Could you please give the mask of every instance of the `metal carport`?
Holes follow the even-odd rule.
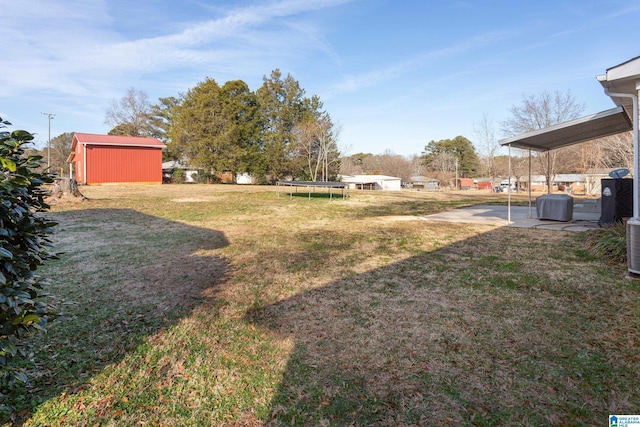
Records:
[[[617,107],[615,108],[549,127],[509,138],[500,141],[500,145],[538,151],[547,151],[607,136],[626,131],[632,130],[634,147],[633,170],[633,217],[628,222],[627,234],[628,238],[628,268],[630,273],[640,274],[640,251],[636,249],[640,242],[640,229],[639,180],[638,145],[639,137],[638,114],[638,97],[640,93],[640,57],[636,57],[630,60],[606,70],[605,74],[596,77],[604,89],[605,94],[609,96]]]
[[[611,109],[542,129],[501,140],[500,144],[522,149],[529,149],[542,152],[560,148],[587,141],[631,130],[632,126],[631,120],[622,107],[619,106]]]

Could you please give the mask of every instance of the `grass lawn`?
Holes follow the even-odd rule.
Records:
[[[51,216],[61,224],[55,238],[62,257],[39,271],[52,280],[49,290],[63,316],[46,335],[29,340],[24,366],[32,380],[12,398],[14,423],[29,426],[83,425],[126,426],[389,425],[605,425],[609,414],[640,414],[640,284],[625,279],[626,265],[611,265],[586,253],[580,233],[422,221],[417,216],[481,202],[505,202],[507,195],[466,192],[446,194],[422,192],[352,192],[348,200],[276,196],[275,188],[213,185],[82,187],[89,200],[79,203],[64,201],[53,206]]]

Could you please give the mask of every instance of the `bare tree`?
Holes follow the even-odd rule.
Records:
[[[414,173],[415,169],[413,161],[401,155],[396,154],[387,149],[383,154],[376,155],[361,153],[350,156],[342,159],[341,168],[341,173],[346,174],[368,174],[377,175],[379,174],[400,177],[407,182]]]
[[[510,108],[511,117],[502,122],[502,130],[507,135],[512,136],[537,130],[577,118],[584,109],[584,105],[577,102],[570,91],[563,93],[557,91],[553,93],[545,92],[538,95],[522,95],[521,105],[515,105]],[[552,183],[558,161],[559,151],[553,150],[545,153],[539,153],[535,156],[538,165],[547,178],[548,183]]]
[[[606,168],[626,168],[633,171],[633,137],[631,132],[624,132],[604,138],[598,141],[602,151],[600,158],[601,162],[601,167]]]
[[[495,160],[496,172],[497,173],[496,177],[504,177],[508,176],[509,168],[508,166],[509,162],[509,157],[506,155],[498,155],[500,156],[496,156]],[[513,160],[513,156],[512,154],[512,158]]]
[[[319,121],[318,132],[318,139],[322,160],[322,172],[323,180],[327,181],[336,176],[339,169],[340,157],[340,152],[337,144],[342,128],[341,124],[334,125],[327,114],[324,118]]]
[[[584,109],[584,104],[579,104],[572,95],[570,91],[563,93],[557,91],[553,93],[543,92],[538,95],[523,95],[520,106],[513,105],[510,109],[512,117],[502,122],[502,129],[505,134],[512,136],[544,128],[577,118]]]
[[[113,100],[110,107],[106,112],[105,119],[105,123],[113,127],[109,134],[114,135],[145,136],[149,136],[153,134],[153,130],[151,114],[151,107],[148,100],[147,94],[143,91],[137,91],[133,88],[129,88],[126,93],[119,101]]]
[[[387,173],[383,170],[381,156],[379,155],[372,155],[362,159],[362,167],[363,173],[368,174],[372,174],[376,175],[381,174],[385,174]]]
[[[413,166],[410,160],[403,156],[394,153],[390,150],[386,150],[383,154],[379,156],[380,162],[380,168],[383,174],[396,177],[399,177],[406,181],[410,180],[413,170]]]
[[[443,172],[448,173],[455,172],[456,164],[457,159],[455,155],[449,152],[443,152],[434,156],[432,161],[430,165],[431,169],[436,172]]]
[[[325,181],[328,180],[333,171],[331,166],[339,161],[339,152],[337,146],[337,139],[340,130],[335,128],[328,115],[324,115],[318,119],[305,121],[296,125],[293,130],[295,149],[298,153],[298,155],[304,158],[306,163],[306,171],[312,181],[317,181],[319,176]]]
[[[43,148],[42,153],[45,158],[50,157],[50,168],[51,172],[59,172],[63,174],[69,173],[69,164],[67,163],[67,159],[70,153],[73,139],[73,133],[67,132],[52,139],[47,147]],[[50,146],[50,156],[46,153]]]
[[[340,169],[340,175],[356,175],[365,173],[365,167],[366,159],[374,155],[370,153],[361,153],[363,152],[346,156],[341,158]]]
[[[358,159],[353,156],[346,156],[341,158],[340,173],[342,175],[355,175],[362,174],[363,172],[362,164],[358,160]]]
[[[412,171],[411,176],[424,176],[425,172],[425,168],[424,163],[422,157],[416,154],[415,154],[411,157],[410,161],[412,166]]]
[[[577,173],[588,173],[590,170],[603,168],[602,163],[604,154],[603,144],[598,140],[594,141],[591,141],[580,144],[580,150],[579,154],[580,162],[580,169]]]
[[[424,174],[424,169],[422,156],[415,155],[410,158],[396,154],[390,150],[386,150],[383,154],[374,155],[367,153],[358,153],[341,159],[341,163],[340,170],[343,175],[365,174],[378,175],[378,174],[399,177],[408,182],[412,176],[416,176]]]
[[[293,128],[293,132],[295,144],[295,151],[297,151],[299,156],[304,158],[306,162],[306,172],[312,181],[317,181],[317,178],[321,162],[321,157],[319,154],[319,149],[316,137],[316,123],[311,121],[308,121],[298,124]]]
[[[511,161],[511,174],[514,179],[515,177],[516,191],[520,190],[520,183],[526,175],[529,180],[529,156],[525,154],[525,150],[516,150],[518,151],[515,156],[512,156]],[[509,186],[511,186],[511,182],[509,180]]]
[[[496,137],[494,122],[487,114],[483,114],[481,121],[473,126],[473,132],[477,142],[480,153],[481,166],[483,175],[486,175],[494,181],[497,174],[495,158],[500,146]]]

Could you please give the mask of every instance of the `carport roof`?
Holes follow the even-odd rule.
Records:
[[[539,151],[546,151],[615,134],[633,129],[631,118],[633,114],[632,100],[627,96],[619,96],[623,94],[636,94],[638,89],[637,85],[640,80],[640,55],[606,70],[605,74],[597,76],[597,79],[617,107],[613,109],[604,111],[557,125],[505,139],[500,141],[500,145],[510,145],[514,147]]]
[[[500,141],[500,145],[510,145],[517,148],[539,151],[547,151],[627,131],[632,130],[632,123],[622,107],[618,107],[545,128],[508,138]]]

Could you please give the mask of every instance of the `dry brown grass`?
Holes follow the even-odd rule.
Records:
[[[32,387],[47,387],[49,400],[36,406],[27,425],[81,424],[126,425],[446,425],[599,425],[608,413],[634,412],[640,405],[636,384],[640,378],[640,361],[637,355],[640,305],[638,286],[623,279],[624,269],[589,257],[582,251],[580,237],[570,233],[419,221],[417,217],[450,207],[505,200],[505,195],[475,192],[439,193],[415,192],[389,193],[352,192],[347,201],[276,197],[274,187],[174,185],[149,187],[84,187],[87,202],[55,205],[62,226],[57,239],[69,255],[50,270],[59,298],[75,300],[66,328],[54,329],[43,345],[50,347],[74,341],[69,352],[60,351],[56,361],[85,360],[73,379],[61,375],[52,386],[38,381]],[[60,369],[45,353],[36,355],[44,379],[59,373]],[[88,303],[101,306],[95,313],[83,311]],[[99,338],[91,328],[105,327]]]

